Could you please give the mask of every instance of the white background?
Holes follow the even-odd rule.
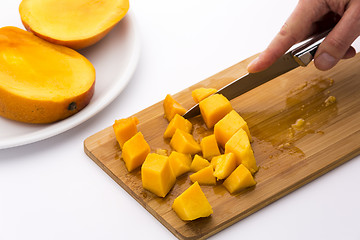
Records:
[[[127,117],[163,99],[167,93],[173,94],[226,68],[263,50],[282,25],[296,4],[296,0],[253,0],[249,1],[235,0],[184,0],[180,1],[158,0],[137,0],[130,2],[131,13],[136,19],[141,41],[141,52],[139,64],[131,80],[120,96],[110,105],[90,120],[62,134],[36,143],[4,150],[0,150],[0,240],[90,239],[176,239],[173,235],[119,186],[91,160],[83,152],[83,139],[111,125],[115,119]],[[360,161],[359,156],[345,164],[215,235],[211,239],[340,239],[360,239]],[[0,20],[10,14],[3,7],[0,11]]]

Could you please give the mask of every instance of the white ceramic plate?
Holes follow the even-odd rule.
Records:
[[[64,132],[82,123],[90,118],[100,111],[113,101],[121,92],[127,84],[132,76],[138,62],[140,47],[138,35],[135,24],[133,15],[129,11],[125,18],[121,20],[109,34],[99,42],[93,46],[81,51],[80,52],[90,60],[96,69],[96,74],[95,93],[91,101],[88,106],[78,113],[64,120],[51,124],[46,124],[36,125],[17,122],[0,117],[0,149],[8,148],[27,144],[42,140]],[[0,27],[9,26],[15,26],[24,29],[21,23],[18,8],[20,1],[0,1]]]

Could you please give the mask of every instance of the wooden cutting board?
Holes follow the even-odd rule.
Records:
[[[256,160],[260,168],[255,177],[257,183],[255,187],[234,195],[229,194],[221,184],[201,187],[213,208],[214,213],[210,217],[188,222],[181,221],[171,207],[174,199],[191,185],[188,175],[180,177],[168,195],[162,199],[143,189],[141,181],[140,170],[128,173],[121,158],[121,151],[117,143],[111,126],[87,138],[84,143],[86,154],[93,160],[135,199],[179,239],[204,239],[240,220],[358,155],[360,151],[360,54],[351,59],[342,61],[332,70],[325,72],[317,71],[313,65],[296,69],[269,82],[231,101],[233,107],[247,121],[254,140],[252,144]],[[138,127],[153,150],[160,149],[172,150],[162,136],[168,123],[163,117],[162,101],[134,115],[140,120]],[[246,73],[246,67],[253,56],[172,96],[185,107],[190,108],[194,103],[191,96],[191,91],[199,87],[208,87],[219,88]],[[195,125],[194,134],[197,140],[210,132],[200,123],[199,119],[191,119]],[[291,126],[300,118],[306,121],[299,129]],[[331,101],[331,96],[336,98],[335,102]]]

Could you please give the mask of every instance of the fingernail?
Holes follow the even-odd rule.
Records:
[[[247,67],[248,72],[252,72],[256,71],[256,64],[259,60],[259,57],[257,57],[249,63]]]
[[[329,54],[325,52],[323,53],[321,53],[315,60],[315,64],[318,69],[323,70],[328,70],[334,66],[335,66],[338,61],[338,60]]]

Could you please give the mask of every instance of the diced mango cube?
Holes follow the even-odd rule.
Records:
[[[258,169],[256,162],[250,143],[247,133],[242,129],[239,129],[227,142],[225,145],[225,153],[229,153],[230,152],[234,153],[236,157],[237,163],[238,164],[242,163],[245,167],[247,167],[252,174],[254,174]]]
[[[222,155],[217,156],[213,157],[210,163],[214,170],[216,169],[216,167],[220,162],[221,160],[222,162]]]
[[[169,156],[169,160],[171,168],[173,171],[176,177],[177,177],[189,171],[190,171],[190,167],[192,159],[190,154],[185,154],[174,151],[173,150]]]
[[[194,220],[198,218],[210,216],[213,212],[212,208],[205,195],[201,189],[200,185],[196,182],[193,184],[174,200],[172,207],[173,209],[182,220],[187,221]]]
[[[200,144],[202,151],[202,153],[204,158],[212,158],[212,157],[220,155],[220,151],[214,134],[202,138]]]
[[[132,171],[141,165],[150,151],[150,147],[144,138],[143,133],[139,132],[132,137],[127,141],[124,143],[122,151],[122,157],[125,163],[127,169],[130,173]]]
[[[205,123],[208,128],[212,128],[215,124],[233,109],[230,102],[227,98],[220,94],[215,94],[206,98],[199,103],[199,105],[200,111]]]
[[[201,185],[215,185],[216,183],[216,179],[214,175],[214,171],[212,166],[210,165],[190,175],[189,177],[192,182],[197,182]]]
[[[234,193],[244,189],[248,187],[254,186],[256,183],[250,171],[242,164],[240,164],[231,174],[223,183],[225,187],[230,193]]]
[[[234,110],[233,110],[229,113],[223,118],[216,123],[214,127],[214,134],[216,138],[216,139],[220,146],[224,147],[227,141],[241,128],[247,133],[250,141],[251,141],[251,137],[249,129],[247,124],[241,116]]]
[[[210,165],[209,161],[200,156],[196,154],[194,157],[192,162],[190,166],[190,170],[194,172],[196,172]]]
[[[192,97],[196,103],[198,103],[209,96],[217,92],[217,89],[211,88],[206,88],[200,87],[202,88],[198,88],[192,91]]]
[[[184,118],[178,114],[175,114],[174,118],[171,120],[166,129],[163,136],[165,137],[163,138],[171,138],[174,134],[176,130],[176,129],[180,129],[188,133],[190,133],[192,129],[192,123],[188,120]]]
[[[132,137],[138,132],[137,127],[138,122],[139,124],[139,120],[135,117],[128,117],[130,118],[118,119],[120,120],[115,120],[115,122],[113,125],[113,129],[115,133],[116,139],[122,149],[124,144],[124,143]]]
[[[237,166],[237,164],[235,156],[233,153],[225,153],[227,154],[220,155],[218,164],[217,164],[215,168],[214,175],[217,179],[224,179],[228,177],[235,169]]]
[[[165,197],[171,189],[175,183],[176,178],[170,166],[169,160],[167,156],[160,155],[155,153],[149,153],[144,162],[141,168],[141,173],[143,188],[155,194],[160,197]]]
[[[167,94],[164,100],[163,105],[165,117],[169,120],[167,121],[171,121],[173,117],[177,114],[181,115],[181,116],[186,113],[186,109],[179,104],[170,94]]]
[[[175,151],[186,154],[190,154],[192,155],[197,153],[201,151],[201,149],[200,144],[196,142],[192,135],[182,130],[178,129],[177,128],[170,142],[170,145]]]

